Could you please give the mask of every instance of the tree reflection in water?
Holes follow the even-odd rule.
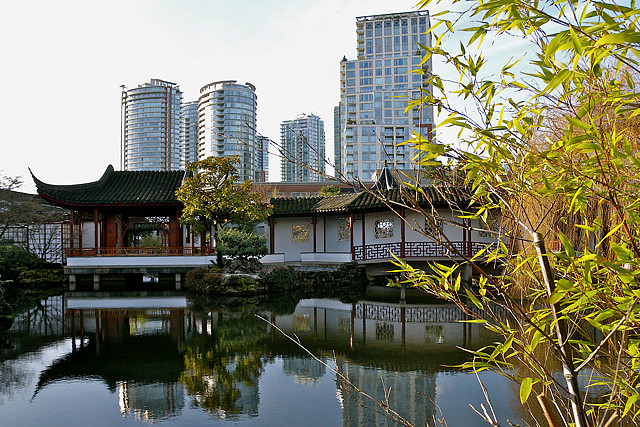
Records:
[[[214,312],[211,316],[207,315],[195,320],[197,330],[185,344],[185,370],[179,379],[185,386],[187,393],[194,397],[194,403],[206,411],[224,418],[241,414],[257,417],[258,401],[258,378],[264,370],[264,364],[272,360],[266,347],[260,344],[260,340],[268,336],[267,325],[249,313],[231,315]]]

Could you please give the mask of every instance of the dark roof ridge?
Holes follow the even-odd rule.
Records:
[[[103,186],[108,179],[115,171],[114,167],[110,164],[109,164],[106,169],[102,176],[96,181],[86,183],[76,184],[52,184],[46,183],[38,179],[33,173],[29,167],[29,171],[38,189],[42,187],[44,188],[56,190],[61,190],[65,189],[70,190],[77,190],[97,188]]]

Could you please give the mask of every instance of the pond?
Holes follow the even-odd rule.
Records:
[[[387,407],[413,425],[436,425],[434,420],[445,419],[448,426],[483,426],[487,425],[470,407],[485,403],[479,380],[487,387],[498,419],[521,422],[518,386],[495,374],[462,372],[453,367],[469,357],[460,347],[476,349],[492,342],[494,338],[477,325],[457,322],[464,317],[457,307],[445,304],[407,304],[367,301],[346,304],[335,299],[280,297],[265,299],[195,301],[178,294],[166,293],[158,295],[68,294],[47,299],[16,317],[10,327],[0,332],[0,420],[2,425],[27,426],[141,425],[150,423],[187,425],[334,426],[397,425]]]

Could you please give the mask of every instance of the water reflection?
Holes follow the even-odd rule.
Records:
[[[195,398],[193,403],[215,417],[235,419],[240,413],[250,417],[258,416],[259,394],[259,378],[264,369],[264,364],[271,361],[267,348],[262,342],[267,335],[267,325],[250,313],[232,313],[212,312],[197,315],[192,313],[193,334],[186,343],[185,369],[180,378],[188,393]]]
[[[329,299],[304,299],[295,304],[260,300],[205,303],[170,294],[156,297],[72,296],[53,298],[18,316],[9,330],[1,334],[6,344],[0,355],[0,417],[19,412],[21,422],[33,405],[67,405],[69,415],[78,417],[118,406],[119,418],[106,418],[103,423],[111,425],[130,420],[201,424],[232,421],[258,425],[286,423],[317,425],[342,423],[346,425],[382,425],[390,423],[380,407],[337,380],[331,369],[311,358],[306,351],[279,332],[278,328],[301,343],[304,347],[344,374],[354,386],[390,407],[415,425],[431,425],[439,407],[460,407],[460,402],[443,402],[440,397],[458,371],[449,367],[463,362],[468,355],[457,347],[479,348],[494,339],[476,324],[459,323],[464,317],[460,310],[450,305],[416,305],[363,302],[348,304]],[[80,396],[71,397],[79,384],[102,384],[115,399],[93,399],[90,409],[73,406]],[[472,376],[467,377],[463,403],[482,401],[480,390]],[[457,420],[474,426],[456,413],[446,415],[449,425],[458,425]],[[53,390],[64,390],[65,400],[50,395]],[[44,424],[35,417],[28,424]],[[483,422],[469,411],[466,416]],[[269,319],[270,325],[253,314]],[[287,314],[284,306],[296,308]],[[472,394],[470,384],[478,390]],[[74,426],[72,418],[65,422]]]
[[[300,301],[293,314],[286,316],[273,316],[271,321],[290,336],[295,336],[316,354],[336,354],[337,369],[348,378],[353,387],[338,381],[338,397],[341,401],[343,425],[392,425],[389,415],[382,410],[382,406],[388,406],[415,425],[429,425],[438,414],[435,407],[436,395],[436,372],[447,372],[451,366],[462,363],[468,356],[459,347],[478,348],[491,342],[492,337],[476,324],[458,323],[466,316],[454,305],[413,305],[365,302],[346,304],[334,300],[309,299]],[[282,335],[273,334],[272,339],[279,342],[285,339]],[[354,391],[364,390],[372,399]]]

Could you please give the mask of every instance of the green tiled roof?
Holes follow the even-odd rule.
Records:
[[[182,205],[175,197],[176,190],[180,187],[185,171],[115,171],[113,166],[109,165],[101,178],[97,181],[88,183],[71,185],[54,185],[45,183],[39,180],[32,174],[39,195],[54,204],[62,206],[109,206]]]
[[[299,198],[277,198],[271,199],[271,203],[274,207],[273,216],[309,215],[327,213],[357,212],[383,210],[387,209],[383,200],[396,205],[400,203],[412,204],[407,200],[416,200],[418,205],[425,206],[432,205],[436,207],[441,206],[468,207],[470,200],[462,188],[427,187],[422,187],[423,192],[417,194],[408,190],[400,190],[396,189],[381,191],[364,191],[357,193],[323,197]]]
[[[273,207],[273,216],[284,215],[313,214],[315,211],[314,206],[320,201],[321,197],[307,197],[303,198],[272,198],[270,203]]]
[[[328,196],[323,198],[316,204],[314,208],[316,212],[343,212],[347,211],[352,202],[359,197],[360,197],[361,193],[351,193],[342,195]]]
[[[348,208],[353,211],[382,209],[386,206],[383,200],[387,201],[393,204],[407,203],[407,201],[415,200],[419,206],[432,205],[434,206],[465,205],[469,203],[469,197],[466,196],[462,188],[448,188],[436,186],[422,187],[422,192],[417,192],[406,189],[402,190],[396,189],[391,190],[359,193],[360,197],[354,200]]]

